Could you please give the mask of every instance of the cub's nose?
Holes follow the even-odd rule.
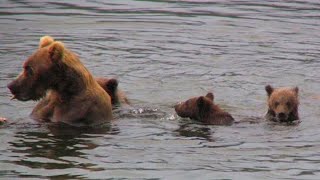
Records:
[[[278,114],[278,118],[281,119],[286,119],[286,114],[282,112]]]
[[[178,108],[182,103],[183,102],[179,102],[175,104],[174,103],[173,108]]]

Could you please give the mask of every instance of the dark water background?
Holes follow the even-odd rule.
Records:
[[[320,41],[320,1],[315,0],[303,1],[261,1],[257,0],[233,1],[187,0],[183,1],[151,0],[132,1],[122,0],[104,1],[100,0],[64,1],[49,1],[1,0],[0,8],[0,115],[10,119],[11,124],[0,128],[0,177],[7,179],[18,178],[69,178],[90,179],[119,178],[213,179],[319,179],[320,171],[320,97],[319,53]],[[36,102],[27,102],[10,101],[6,84],[20,73],[22,62],[37,49],[39,38],[44,35],[49,35],[64,42],[67,47],[80,55],[82,61],[95,76],[114,77],[119,79],[121,88],[127,93],[136,110],[123,114],[115,112],[116,119],[111,126],[93,130],[72,131],[63,127],[53,127],[37,124],[28,117]],[[233,115],[238,120],[253,119],[259,123],[242,123],[227,127],[206,126],[176,117],[172,107],[177,102],[196,96],[204,95],[209,91],[214,91],[216,102]],[[263,87],[267,84],[278,86],[299,86],[301,99],[300,114],[302,122],[294,126],[276,125],[264,122],[262,117],[266,111],[266,94]]]

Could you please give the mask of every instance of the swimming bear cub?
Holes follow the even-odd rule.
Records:
[[[206,96],[195,97],[187,100],[187,101],[179,103],[180,104],[175,105],[175,110],[177,114],[181,117],[186,118],[188,118],[202,122],[205,124],[214,125],[230,125],[234,122],[234,118],[227,112],[223,111],[219,106],[214,103],[214,97],[213,93],[209,92]]]
[[[113,106],[114,107],[119,106],[123,106],[130,105],[130,103],[125,93],[118,88],[118,80],[113,78],[106,78],[98,77],[100,78],[95,78],[95,79],[102,88],[108,93],[111,98],[111,102]]]
[[[266,119],[273,121],[284,122],[291,122],[295,120],[299,120],[298,108],[299,104],[299,99],[298,95],[299,91],[298,87],[291,88],[289,87],[274,88],[270,85],[267,85],[265,88],[268,97],[267,102],[268,106],[268,110],[266,115]]]

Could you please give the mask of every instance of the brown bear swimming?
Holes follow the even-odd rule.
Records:
[[[95,78],[95,79],[100,86],[107,92],[111,99],[111,103],[113,108],[120,107],[118,106],[123,107],[127,105],[130,105],[130,103],[124,92],[118,89],[118,82],[116,79],[112,78]],[[55,96],[53,92],[49,91],[45,97],[41,99],[37,106],[40,107],[35,109],[42,109],[37,111],[39,114],[39,111],[43,114],[47,113],[52,111],[53,107],[49,102],[53,99],[55,98]]]
[[[292,88],[287,87],[277,88],[273,88],[272,86],[268,85],[265,87],[268,97],[267,104],[268,102],[268,111],[266,115],[266,119],[273,121],[284,122],[291,122],[295,120],[299,120],[298,109],[299,103],[298,94],[299,90],[298,87]]]
[[[214,104],[214,97],[212,93],[209,93],[205,96],[195,97],[188,100],[179,104],[175,105],[175,110],[177,114],[181,117],[185,118],[189,118],[202,122],[206,124],[215,125],[231,125],[234,121],[233,117],[228,113],[222,110],[218,105]]]
[[[101,87],[109,94],[111,98],[111,102],[113,106],[121,106],[130,105],[130,103],[127,97],[124,92],[118,89],[118,82],[116,79],[112,78],[96,78],[96,80]]]
[[[61,42],[55,41],[50,36],[43,36],[40,41],[39,49],[24,62],[22,72],[17,78],[8,85],[8,87],[15,98],[21,101],[38,100],[44,97],[36,106],[31,113],[31,117],[37,120],[56,122],[63,122],[72,125],[78,126],[99,124],[108,121],[112,119],[112,108],[110,96],[104,90],[95,80],[91,74],[84,66],[76,55],[65,47]]]
[[[111,99],[111,104],[112,102],[113,107],[118,106],[120,106],[129,105],[130,103],[127,97],[124,92],[118,89],[118,82],[116,79],[112,78],[107,78],[97,77],[99,78],[95,78],[95,79],[102,88],[107,92]],[[54,39],[52,37],[46,36],[42,38],[39,48],[41,48],[49,45],[54,42]],[[43,106],[47,104],[48,103],[50,98],[53,96],[52,93],[48,93],[48,95],[40,101],[44,101],[42,102],[40,102],[39,105]],[[47,106],[46,111],[51,108],[48,108]]]

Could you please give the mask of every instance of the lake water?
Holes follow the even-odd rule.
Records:
[[[257,0],[233,1],[187,0],[183,1],[157,0],[142,0],[138,1],[118,0],[45,1],[3,0],[0,5],[0,116],[7,117],[10,123],[0,128],[0,177],[6,179],[19,178],[51,178],[96,179],[118,178],[161,179],[319,179],[320,171],[320,74],[320,2],[316,0],[302,1],[261,1]],[[52,35],[55,39],[63,41],[68,48],[80,55],[82,61],[95,76],[118,78],[120,88],[126,92],[133,105],[133,111],[127,112],[115,111],[115,121],[107,128],[75,130],[61,127],[38,124],[28,117],[37,102],[26,102],[10,101],[10,94],[6,85],[20,73],[23,61],[37,49],[39,38],[44,35]],[[243,122],[229,126],[209,126],[198,124],[193,121],[177,117],[172,107],[176,103],[195,96],[205,95],[209,91],[214,91],[216,103],[229,112],[239,121],[251,120],[256,123]],[[298,86],[300,90],[300,113],[301,123],[297,125],[283,125],[268,123],[263,119],[266,109],[266,93],[263,87],[268,84],[279,86]]]

